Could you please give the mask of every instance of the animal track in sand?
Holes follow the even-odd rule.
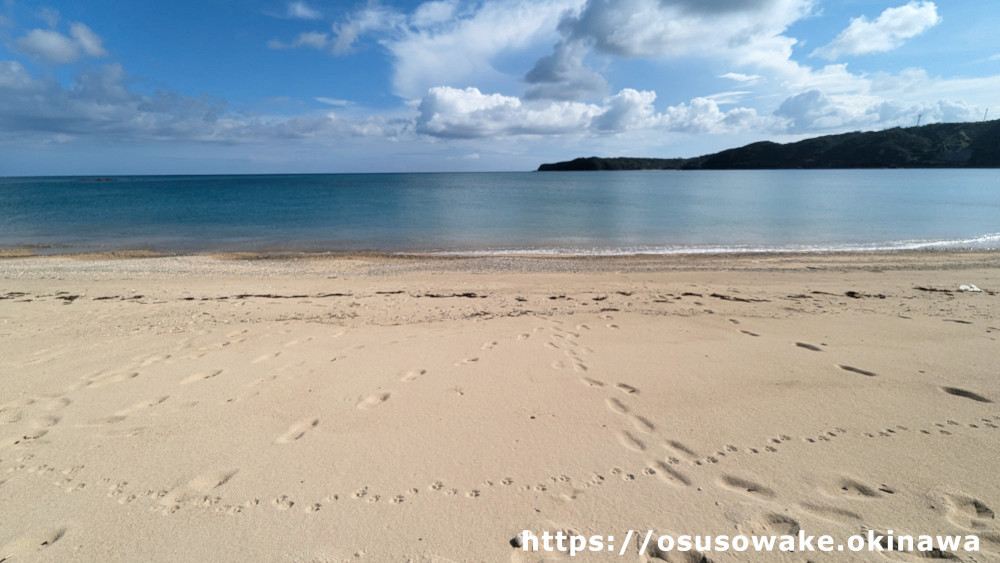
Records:
[[[758,337],[761,335],[760,334],[745,330],[740,330],[739,332],[746,335],[754,337]]]
[[[407,370],[401,373],[400,381],[405,382],[410,382],[415,380],[419,377],[426,374],[428,372],[424,369],[410,369],[412,370]]]
[[[761,496],[767,498],[774,498],[776,495],[774,491],[758,483],[738,477],[724,474],[720,478],[719,483],[724,487],[735,491],[753,496]]]
[[[846,365],[839,364],[836,366],[845,371],[846,371],[870,377],[872,377],[879,375],[876,373],[854,367]]]
[[[285,511],[291,508],[295,503],[287,495],[283,495],[272,499],[271,503],[276,509],[281,511]]]
[[[808,350],[818,352],[822,352],[822,349],[814,345],[802,342],[797,342],[794,344],[798,347]]]
[[[469,365],[475,363],[479,361],[479,357],[470,357],[456,363],[455,365],[458,366],[462,366]]]
[[[587,377],[581,377],[580,380],[583,384],[592,387],[604,387],[606,384],[602,381]]]
[[[187,377],[180,381],[181,386],[213,378],[224,372],[221,368],[216,370],[210,370],[198,372]]]
[[[290,426],[286,432],[276,439],[276,443],[283,444],[291,443],[301,438],[310,430],[319,424],[319,418],[306,418]]]
[[[941,390],[948,394],[973,400],[979,402],[988,403],[992,403],[993,401],[976,393],[964,389],[946,386],[941,388]]]
[[[357,404],[357,409],[368,409],[380,405],[389,399],[391,395],[388,391],[381,393],[376,393],[368,396]]]
[[[483,350],[491,350],[498,345],[498,341],[492,341],[490,342],[484,343],[481,348]]]

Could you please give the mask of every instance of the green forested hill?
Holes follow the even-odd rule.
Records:
[[[540,166],[538,171],[577,170],[716,169],[791,169],[814,168],[901,168],[1000,167],[1000,120],[972,123],[947,123],[905,128],[896,128],[874,132],[857,132],[817,137],[793,143],[781,144],[765,141],[694,158],[608,158],[590,157]]]

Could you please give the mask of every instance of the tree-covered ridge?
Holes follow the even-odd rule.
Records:
[[[609,158],[590,157],[539,166],[539,171],[598,170],[681,170],[704,169],[797,169],[820,168],[923,168],[1000,167],[1000,120],[986,122],[933,124],[919,127],[897,128],[874,132],[856,132],[823,136],[786,144],[764,141],[712,154],[686,159],[631,158],[627,157]]]

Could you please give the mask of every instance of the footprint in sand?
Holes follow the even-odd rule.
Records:
[[[877,490],[862,483],[854,479],[846,477],[842,477],[836,481],[832,487],[825,492],[832,496],[843,496],[857,498],[871,499],[878,498],[882,496]]]
[[[847,365],[838,365],[836,366],[845,371],[846,371],[866,376],[871,377],[877,376],[879,374]]]
[[[805,502],[798,505],[803,509],[828,520],[836,522],[854,522],[863,520],[861,515],[852,511],[836,507]]]
[[[234,469],[232,470],[224,470],[204,473],[195,477],[186,483],[164,494],[159,501],[162,506],[179,508],[179,505],[188,501],[204,500],[205,494],[228,483],[239,471]]]
[[[624,393],[629,394],[638,394],[638,389],[630,385],[623,383],[618,383],[615,387]]]
[[[289,428],[286,432],[276,439],[276,443],[283,444],[291,443],[301,438],[310,430],[319,424],[319,418],[307,418],[297,422],[291,426]]]
[[[698,454],[680,442],[675,440],[669,440],[665,442],[666,446],[687,456],[690,458],[697,458]]]
[[[620,443],[627,448],[641,452],[646,450],[646,444],[627,431],[621,431],[618,435]]]
[[[37,406],[41,409],[48,412],[53,412],[64,408],[73,402],[69,399],[64,397],[56,397],[41,401]]]
[[[580,380],[583,384],[589,387],[604,387],[605,383],[599,380],[587,377],[582,377]]]
[[[400,381],[405,382],[410,382],[415,380],[421,376],[425,375],[428,372],[424,369],[412,369],[403,371],[400,375]]]
[[[794,536],[798,534],[801,528],[799,522],[787,515],[769,512],[748,520],[737,526],[737,530],[742,534],[750,536]]]
[[[109,374],[101,375],[93,378],[88,381],[86,386],[96,388],[102,387],[111,384],[126,381],[134,378],[138,376],[139,372],[121,372]]]
[[[629,413],[629,408],[617,398],[608,398],[605,402],[609,410],[615,413],[623,415]]]
[[[822,349],[814,345],[802,342],[797,342],[794,344],[798,347],[808,350],[816,352],[822,352]]]
[[[498,341],[492,341],[490,342],[484,343],[481,348],[481,349],[485,351],[487,350],[491,350],[498,345]]]
[[[264,362],[277,357],[282,353],[279,350],[278,352],[270,353],[262,355],[251,361],[252,364],[256,364]]]
[[[23,535],[0,548],[0,562],[6,561],[10,558],[19,558],[22,556],[29,557],[55,543],[63,537],[67,531],[67,527],[50,527],[36,530]]]
[[[463,360],[454,364],[457,366],[464,366],[473,364],[479,361],[479,357],[471,357]]]
[[[663,461],[657,461],[654,465],[658,476],[665,482],[675,485],[679,484],[685,486],[690,486],[691,482],[689,478],[679,471],[671,467]]]
[[[990,528],[995,522],[995,512],[980,500],[964,495],[954,495],[950,494],[945,496],[945,504],[947,512],[946,517],[951,523],[959,527],[970,530],[984,530]]]
[[[116,416],[126,416],[134,413],[160,404],[166,401],[171,396],[167,395],[162,396],[139,402],[125,409],[123,409],[115,413]]]
[[[728,489],[753,496],[758,496],[766,498],[774,498],[776,495],[774,491],[758,483],[739,477],[725,474],[721,476],[719,481],[720,485]]]
[[[630,416],[633,426],[639,431],[645,433],[652,433],[655,429],[655,425],[647,419],[641,416],[637,415]]]
[[[143,360],[139,365],[141,367],[146,367],[150,365],[164,361],[170,358],[170,355],[154,355]]]
[[[946,386],[941,388],[941,390],[948,394],[973,400],[974,401],[985,403],[992,403],[993,401],[976,393],[964,389]]]
[[[745,330],[740,330],[739,332],[746,335],[754,337],[758,337],[761,335],[760,334]]]
[[[180,381],[181,386],[213,378],[217,376],[223,372],[222,368],[217,370],[210,370],[198,372],[187,377]]]
[[[380,405],[389,399],[391,395],[389,392],[383,392],[370,395],[365,398],[357,404],[357,409],[368,409]]]

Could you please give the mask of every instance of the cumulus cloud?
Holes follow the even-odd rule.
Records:
[[[731,133],[754,129],[759,130],[780,129],[785,121],[771,116],[759,116],[752,108],[736,108],[727,112],[720,110],[716,102],[706,98],[696,98],[690,102],[669,107],[662,113],[655,111],[655,92],[625,89],[614,95],[603,99],[601,104],[566,101],[548,101],[524,102],[517,97],[483,93],[475,88],[460,89],[440,87],[431,89],[421,102],[416,127],[418,133],[441,138],[490,138],[525,135],[611,135],[643,130],[708,133]]]
[[[557,45],[552,54],[541,58],[525,76],[528,87],[525,94],[525,99],[542,99],[571,100],[595,97],[605,94],[609,88],[607,81],[600,74],[585,67],[582,60],[589,50],[579,42],[562,42]]]
[[[809,90],[787,98],[774,114],[789,121],[789,132],[804,133],[820,133],[840,130],[910,126],[916,125],[919,117],[921,124],[941,122],[972,121],[978,119],[981,109],[962,101],[943,99],[932,101],[925,100],[913,102],[886,99],[875,96],[829,95],[819,90]]]
[[[903,6],[887,9],[874,21],[863,16],[852,19],[850,25],[829,44],[813,51],[812,56],[833,60],[845,55],[857,55],[890,51],[903,45],[905,41],[922,33],[938,24],[942,20],[937,12],[937,7],[933,2],[925,1],[917,2],[913,1]]]
[[[552,54],[539,60],[525,78],[532,86],[530,93],[534,98],[553,93],[563,99],[586,99],[594,94],[595,72],[585,67],[583,54],[592,49],[600,54],[628,58],[663,58],[718,55],[731,58],[737,54],[744,59],[754,50],[774,51],[773,39],[811,10],[813,0],[759,0],[752,2],[728,0],[589,0],[579,10],[566,12],[559,25],[561,37]],[[777,48],[790,51],[789,38],[783,38]]]
[[[320,12],[309,6],[304,2],[296,1],[288,4],[287,11],[287,17],[294,19],[314,20],[323,18]]]
[[[15,45],[19,51],[35,59],[51,65],[61,65],[73,63],[85,56],[100,57],[107,55],[107,51],[103,48],[101,38],[83,23],[72,23],[70,30],[70,37],[53,30],[35,29],[31,30],[25,35],[16,40]]]

